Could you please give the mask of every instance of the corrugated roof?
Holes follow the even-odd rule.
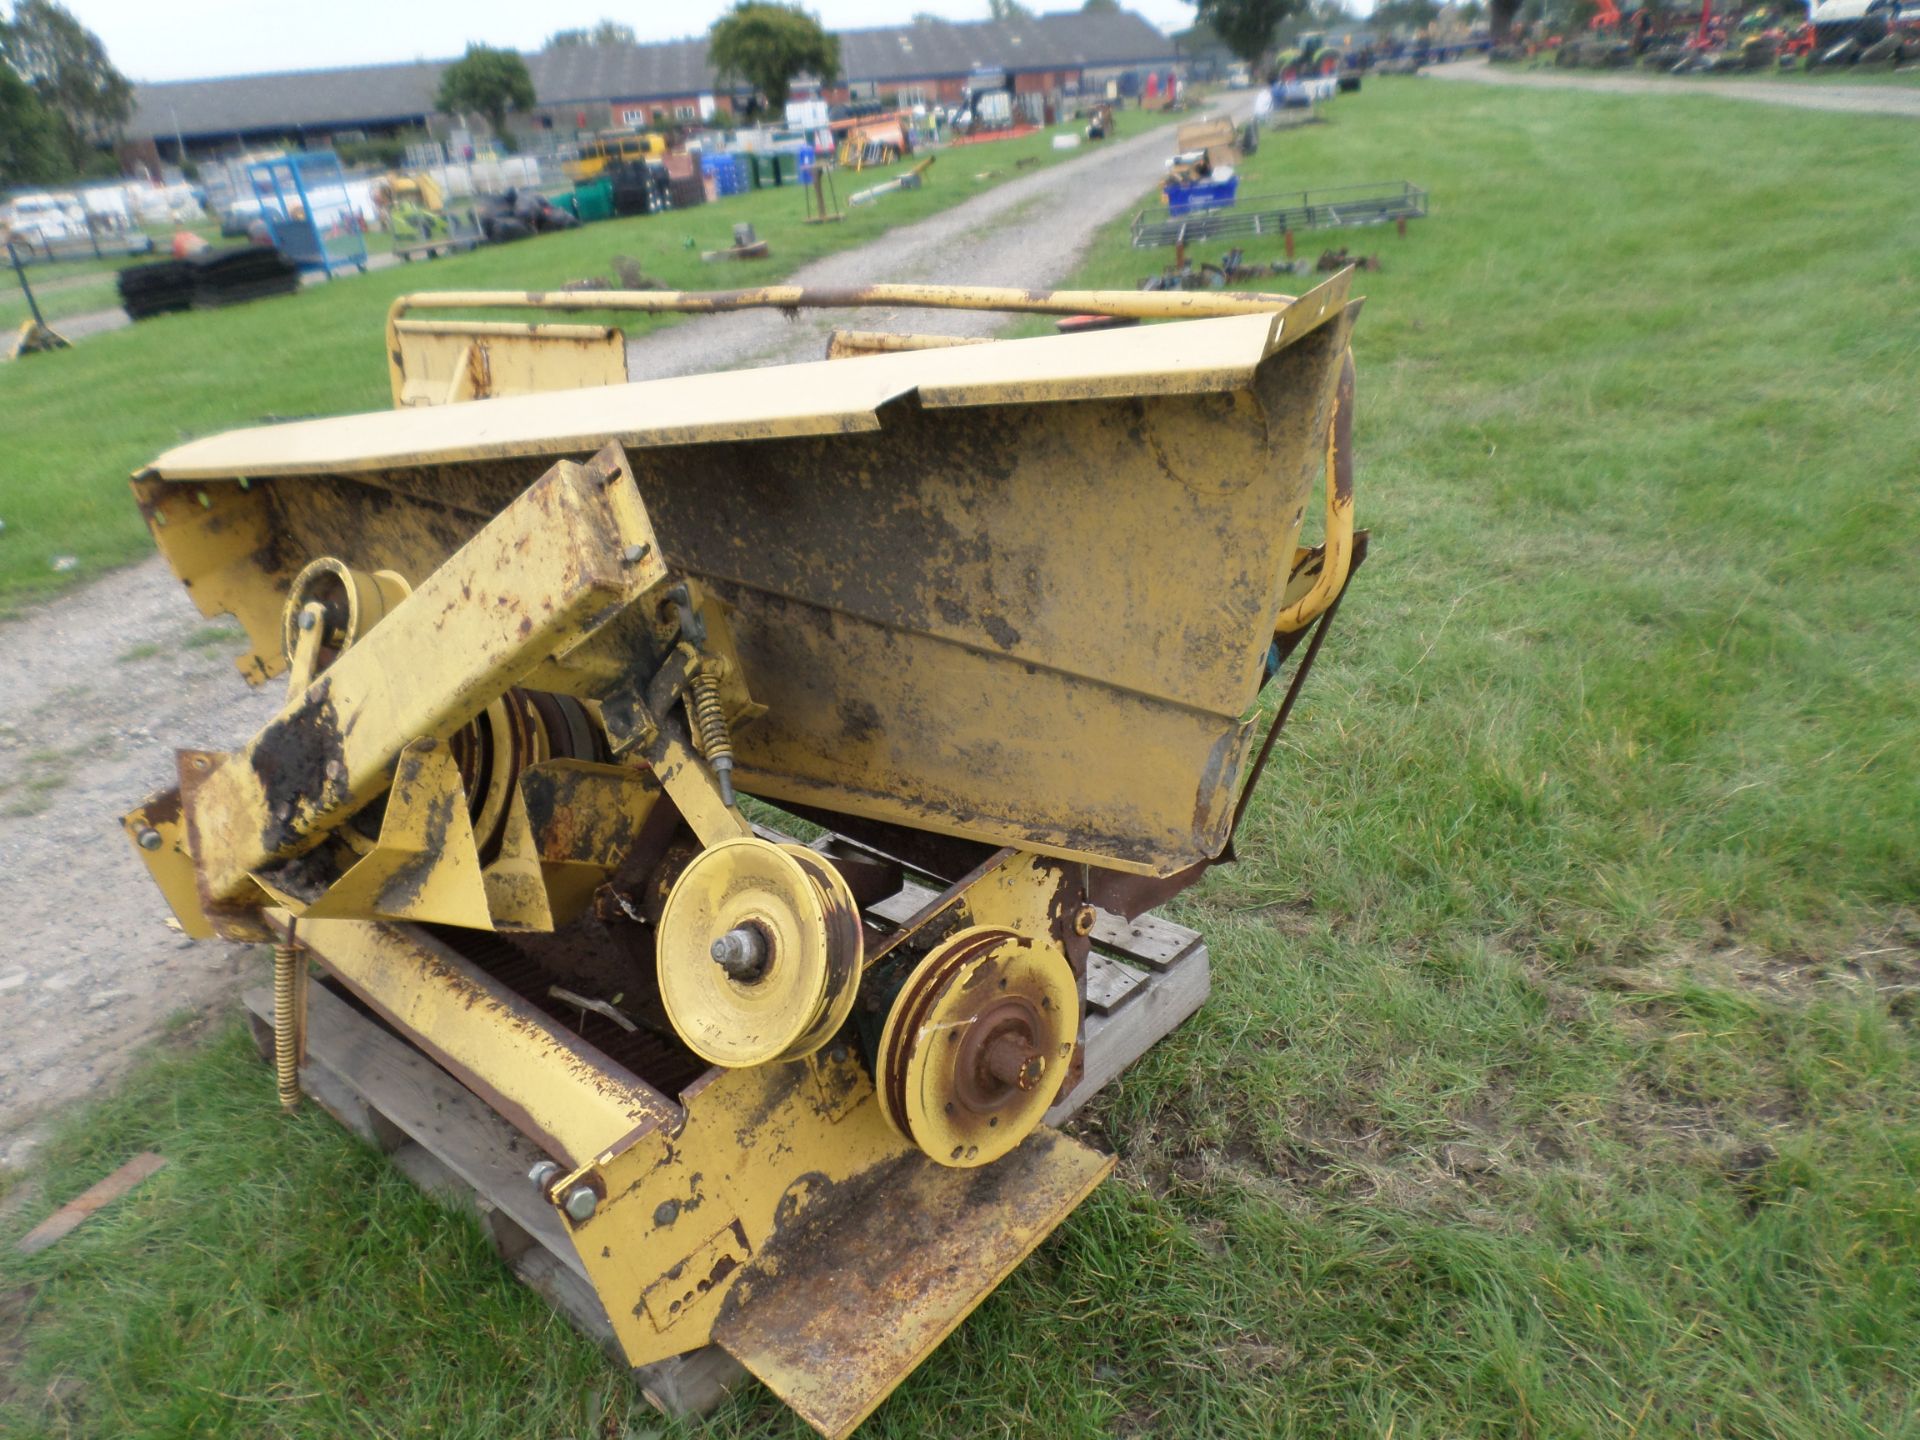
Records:
[[[423,117],[432,113],[440,75],[448,60],[139,85],[129,134],[137,136],[213,136],[294,128],[335,128]],[[1023,19],[958,24],[934,19],[903,26],[840,32],[844,81],[883,84],[958,75],[982,66],[1026,70],[1161,63],[1174,59],[1173,42],[1138,14],[1123,11],[1105,14],[1066,13]],[[645,45],[575,46],[537,52],[525,57],[542,105],[677,97],[713,91],[716,85],[704,38]]]

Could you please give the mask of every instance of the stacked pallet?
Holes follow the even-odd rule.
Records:
[[[127,267],[118,272],[116,284],[122,306],[131,319],[137,321],[155,315],[191,309],[194,301],[194,268],[186,261],[171,260]]]
[[[203,252],[187,262],[194,268],[193,308],[218,308],[268,296],[292,293],[299,289],[299,268],[278,250],[260,246],[244,246]]]

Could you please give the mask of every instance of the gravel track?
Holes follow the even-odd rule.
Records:
[[[147,794],[174,784],[174,747],[232,748],[265,723],[281,697],[276,686],[250,691],[232,669],[239,639],[216,639],[157,556],[0,624],[0,909],[8,928],[0,949],[0,1163],[18,1166],[38,1142],[45,1113],[114,1080],[174,1014],[219,1007],[259,968],[249,947],[189,942],[169,927],[166,906],[118,826],[118,817]],[[1134,206],[1159,175],[1173,134],[1165,128],[1091,149],[1085,156],[1000,185],[941,214],[797,271],[797,284],[848,285],[881,280],[1052,288],[1072,272],[1101,226]],[[834,318],[811,313],[791,322],[770,311],[688,321],[632,345],[630,370],[635,379],[819,357]],[[985,336],[1008,318],[949,312],[868,312],[858,324]],[[980,164],[963,149],[943,151],[932,184],[969,185]]]
[[[1863,114],[1881,114],[1920,119],[1920,90],[1889,86],[1815,86],[1763,80],[1707,79],[1667,76],[1658,77],[1570,72],[1556,69],[1514,70],[1494,67],[1481,57],[1426,68],[1422,73],[1435,79],[1527,87],[1584,89],[1606,94],[1698,94],[1806,109]]]

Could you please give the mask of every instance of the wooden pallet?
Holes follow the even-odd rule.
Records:
[[[300,1075],[304,1091],[352,1132],[380,1150],[419,1187],[450,1206],[476,1215],[501,1258],[513,1272],[617,1360],[621,1359],[613,1331],[557,1214],[527,1181],[527,1172],[542,1153],[426,1055],[346,1001],[327,981],[310,982],[307,1016],[307,1061]],[[1150,915],[1129,922],[1101,911],[1092,934],[1096,946],[1088,966],[1083,1078],[1046,1116],[1047,1124],[1061,1124],[1204,1002],[1210,987],[1207,949],[1196,931]],[[701,1414],[719,1404],[747,1373],[717,1346],[634,1371],[648,1400],[668,1415]],[[938,893],[911,881],[895,895],[870,907],[868,914],[891,923],[905,921]],[[262,986],[242,997],[258,1047],[271,1062],[273,1036],[271,987]]]

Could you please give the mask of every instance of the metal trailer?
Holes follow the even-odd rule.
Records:
[[[1130,225],[1134,248],[1159,247],[1225,237],[1277,236],[1292,232],[1360,227],[1422,218],[1428,213],[1428,196],[1424,188],[1402,181],[1310,190],[1251,198],[1234,209],[1209,211],[1173,218],[1141,210]]]
[[[365,238],[337,156],[332,152],[299,152],[248,166],[249,187],[264,209],[275,246],[304,270],[318,269],[330,277],[350,267],[364,272],[368,264]]]

